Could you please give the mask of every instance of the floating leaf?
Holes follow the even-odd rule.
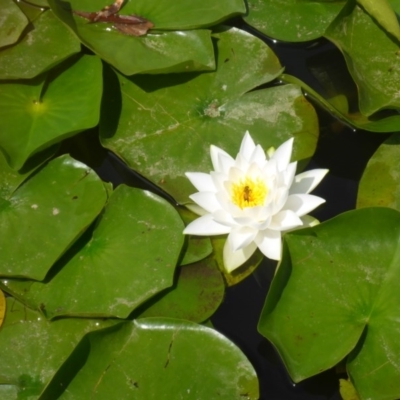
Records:
[[[274,79],[282,71],[279,61],[269,47],[253,36],[236,28],[223,28],[216,34],[218,50],[218,68],[216,72],[200,74],[176,74],[167,77],[161,76],[152,77],[146,76],[128,78],[118,74],[122,95],[115,93],[115,76],[108,76],[107,80],[111,86],[106,87],[100,128],[102,144],[116,153],[134,169],[169,193],[181,204],[188,203],[188,196],[196,191],[184,174],[187,170],[209,172],[212,168],[210,157],[210,143],[219,146],[232,155],[236,156],[245,131],[249,130],[254,140],[266,149],[278,146],[290,137],[295,136],[295,159],[304,159],[313,155],[318,135],[317,119],[313,107],[305,100],[298,86],[289,85],[248,92],[258,86]]]
[[[95,330],[109,326],[116,323],[112,321],[81,319],[62,319],[52,322],[47,321],[40,313],[27,308],[10,296],[7,300],[7,310],[4,323],[0,331],[0,356],[2,361],[0,373],[0,393],[2,400],[27,399],[36,399],[61,366],[70,355],[86,333]]]
[[[171,288],[150,300],[149,304],[144,305],[144,311],[137,315],[141,317],[168,317],[182,319],[200,323],[212,316],[223,300],[225,289],[225,285],[222,276],[215,263],[212,259],[205,259],[205,260],[179,268],[177,276],[177,283]]]
[[[0,79],[27,79],[35,77],[41,73],[50,69],[72,55],[80,52],[80,43],[76,38],[55,16],[51,10],[44,12],[36,19],[32,23],[34,28],[29,30],[17,44],[0,51]]]
[[[282,260],[271,286],[259,323],[259,331],[275,345],[284,361],[292,378],[297,382],[332,367],[347,356],[347,371],[361,399],[396,399],[400,397],[399,363],[400,349],[398,338],[400,327],[399,275],[400,271],[400,212],[389,208],[366,208],[342,214],[315,227],[288,233],[284,236],[285,246]]]
[[[2,84],[0,92],[0,117],[1,121],[0,134],[0,145],[6,154],[7,160],[12,168],[19,170],[30,156],[56,143],[81,131],[94,126],[98,123],[100,103],[102,94],[102,68],[100,59],[93,56],[83,56],[66,64],[62,68],[53,70],[29,81]]]
[[[398,42],[386,33],[365,10],[353,2],[349,2],[339,15],[326,31],[325,36],[330,40],[342,51],[351,74],[359,89],[359,105],[361,113],[368,116],[384,108],[400,107],[400,96],[398,90],[400,86],[400,51]]]
[[[100,179],[90,168],[68,156],[62,156],[52,161],[29,180],[1,204],[0,211],[0,264],[0,276],[23,277],[33,279],[42,280],[54,263],[94,220],[102,209],[107,199],[106,192]]]
[[[175,72],[183,72],[203,70],[211,70],[215,69],[214,50],[210,36],[210,31],[202,29],[183,31],[182,30],[205,27],[219,22],[234,15],[245,12],[244,0],[227,0],[219,1],[216,6],[215,0],[194,0],[188,3],[154,0],[137,0],[127,2],[121,10],[119,15],[128,15],[135,14],[144,18],[154,24],[156,31],[152,30],[145,36],[137,37],[128,36],[113,28],[112,24],[98,23],[89,23],[86,19],[72,14],[71,10],[66,8],[66,3],[58,0],[48,0],[55,14],[76,33],[83,43],[97,54],[124,74],[129,75],[141,73],[149,73],[153,74]],[[93,12],[104,7],[104,0],[73,0],[70,5],[73,10],[88,12]]]
[[[116,317],[125,318],[138,306],[159,292],[173,284],[174,271],[183,243],[183,224],[179,216],[171,205],[164,200],[149,192],[121,185],[113,193],[91,236],[79,242],[55,267],[50,278],[45,282],[14,281],[12,280],[2,281],[4,289],[22,300],[33,308],[43,305],[47,317],[51,318],[62,315]]]
[[[1,6],[0,33],[0,47],[8,46],[16,42],[27,25],[28,24],[28,20],[25,15],[15,3],[11,0],[3,0]]]
[[[397,172],[400,167],[400,134],[396,133],[389,137],[377,150],[368,163],[365,169],[359,185],[357,200],[357,208],[376,206],[381,206],[390,207],[400,211],[400,177]]]
[[[9,166],[3,153],[0,150],[0,198],[8,199],[21,183],[49,158],[55,154],[59,147],[57,144],[44,151],[39,153],[27,162],[23,170],[19,171],[15,171]]]
[[[251,400],[258,399],[258,383],[255,371],[241,351],[231,342],[215,330],[194,323],[172,319],[145,318],[131,322],[127,322],[106,330],[88,335],[90,351],[85,363],[70,383],[61,378],[53,380],[41,399],[59,398],[63,400],[80,398],[87,399],[94,397],[99,399],[122,398],[134,398],[138,400],[161,399],[238,399],[245,398]],[[60,387],[66,387],[65,391],[58,397]]]
[[[377,117],[373,116],[369,117],[363,115],[358,112],[349,112],[348,105],[348,100],[344,94],[340,94],[337,96],[326,99],[306,84],[295,77],[285,74],[281,75],[282,82],[296,84],[303,88],[306,93],[329,112],[344,123],[357,128],[370,131],[385,133],[400,130],[400,115],[394,113],[388,116]]]
[[[392,8],[388,0],[381,0],[378,2],[374,0],[357,0],[360,5],[379,23],[379,25],[392,35],[397,39],[400,40],[400,30],[399,23],[397,19],[395,11]]]
[[[29,4],[30,3],[37,6],[42,7],[49,7],[48,1],[46,0],[29,0]]]
[[[248,0],[248,14],[244,19],[247,23],[268,36],[280,40],[294,42],[308,41],[323,36],[326,29],[343,7],[346,1],[341,0],[337,1],[289,0]]]

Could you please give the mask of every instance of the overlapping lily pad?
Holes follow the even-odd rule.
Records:
[[[98,123],[102,90],[102,68],[100,59],[94,56],[83,56],[79,58],[68,62],[62,66],[29,81],[1,84],[0,99],[0,146],[6,154],[7,161],[12,168],[19,170],[30,156],[54,144],[83,130],[93,127]]]
[[[323,36],[326,29],[340,11],[346,2],[342,0],[337,1],[289,0],[248,0],[248,4],[249,10],[248,14],[244,19],[249,24],[270,37],[285,41],[295,42],[308,41]]]
[[[3,0],[1,6],[2,13],[0,21],[0,47],[10,45],[16,42],[27,25],[28,24],[28,20],[24,14],[15,3],[11,0]]]
[[[369,131],[385,133],[400,130],[400,115],[395,112],[385,115],[368,117],[362,114],[358,111],[354,112],[350,112],[348,99],[346,95],[347,94],[339,93],[335,96],[331,96],[327,98],[324,97],[302,81],[293,76],[283,74],[281,78],[283,82],[300,85],[307,94],[316,101],[329,112],[344,123],[353,127]]]
[[[225,290],[225,286],[223,278],[214,261],[210,258],[183,267],[179,267],[176,284],[171,288],[152,299],[148,303],[144,305],[145,309],[137,317],[168,317],[182,319],[200,323],[210,318],[222,302]]]
[[[44,12],[36,19],[32,23],[32,29],[29,29],[20,41],[16,45],[8,47],[0,51],[0,79],[29,79],[34,77],[58,64],[72,55],[80,52],[80,45],[79,41],[56,17],[51,10]]]
[[[183,223],[173,207],[164,200],[151,193],[121,185],[113,192],[105,209],[98,221],[92,235],[79,242],[53,269],[49,278],[44,282],[38,282],[3,280],[2,285],[6,291],[10,292],[33,308],[41,308],[48,318],[62,315],[116,317],[125,318],[138,306],[162,290],[172,285],[175,268],[183,242]]]
[[[102,143],[126,161],[128,165],[168,192],[180,203],[187,203],[189,195],[195,191],[184,173],[188,171],[198,171],[209,172],[212,168],[209,150],[211,144],[219,146],[232,155],[236,156],[245,131],[249,130],[254,140],[265,148],[277,147],[290,137],[295,136],[294,159],[304,159],[312,156],[319,136],[315,111],[302,95],[300,88],[294,85],[281,86],[245,93],[258,86],[271,81],[282,72],[279,62],[269,47],[253,36],[236,28],[222,28],[215,35],[218,48],[218,68],[216,72],[199,74],[177,74],[166,77],[137,77],[127,78],[118,74],[122,95],[106,87],[100,128]],[[107,81],[112,83],[112,77]]]
[[[387,139],[378,149],[369,161],[361,179],[358,192],[357,201],[357,208],[376,206],[390,207],[400,211],[400,177],[398,173],[400,166],[400,134],[396,133]]]
[[[4,199],[8,199],[21,183],[39,167],[49,158],[54,155],[57,150],[59,146],[55,145],[38,154],[27,162],[24,169],[20,171],[15,171],[9,166],[3,153],[0,150],[0,198]]]
[[[283,258],[268,295],[259,324],[259,330],[276,346],[284,361],[292,378],[297,382],[331,367],[347,356],[347,369],[361,399],[394,399],[400,397],[399,365],[400,349],[398,338],[400,327],[399,275],[400,271],[400,212],[389,208],[366,208],[343,214],[318,226],[286,234]]]
[[[23,277],[33,279],[42,280],[54,263],[94,220],[102,209],[107,199],[106,191],[100,179],[90,168],[68,156],[63,156],[51,162],[30,179],[7,199],[3,199],[0,208],[0,235],[2,239],[0,243],[0,277]]]
[[[398,89],[400,85],[400,59],[399,42],[381,27],[375,18],[354,2],[349,2],[339,15],[326,31],[325,36],[330,40],[342,51],[351,74],[359,89],[359,104],[361,113],[368,116],[384,108],[400,107],[400,95]]]
[[[230,341],[214,330],[194,323],[173,319],[144,318],[87,335],[88,341],[86,347],[89,353],[85,363],[70,383],[63,381],[61,373],[49,386],[41,399],[59,398],[64,400],[82,398],[115,399],[134,398],[139,400],[160,399],[238,399],[245,398],[251,400],[258,400],[258,382],[254,369],[240,350]],[[58,397],[60,387],[67,389]]]
[[[0,374],[0,395],[2,400],[28,399],[34,399],[38,397],[48,383],[71,354],[84,335],[88,332],[109,326],[116,323],[112,321],[81,319],[62,319],[52,322],[47,321],[40,313],[27,308],[16,300],[9,297],[7,301],[7,311],[4,323],[0,330],[0,355],[2,362]]]
[[[138,0],[126,2],[120,12],[121,16],[134,14],[145,18],[154,24],[155,28],[142,37],[136,37],[128,36],[114,29],[111,24],[99,23],[89,23],[86,19],[72,14],[70,10],[93,12],[98,11],[107,5],[103,0],[73,0],[69,3],[58,0],[49,0],[50,5],[59,18],[76,33],[84,44],[90,48],[103,59],[110,63],[124,74],[181,72],[203,70],[211,70],[215,68],[214,57],[214,51],[209,31],[204,29],[191,30],[206,27],[217,23],[232,16],[245,13],[245,6],[243,0],[225,0],[217,2],[210,0],[195,0],[188,2],[178,2],[166,0]]]

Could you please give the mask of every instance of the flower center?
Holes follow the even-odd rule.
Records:
[[[236,184],[235,182],[232,186],[231,198],[233,203],[240,207],[242,209],[248,207],[253,207],[263,205],[266,197],[268,193],[268,189],[265,183],[262,179],[258,178],[254,180],[248,177],[247,177]]]

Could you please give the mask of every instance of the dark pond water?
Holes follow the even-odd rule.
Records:
[[[341,400],[338,390],[338,379],[345,376],[332,369],[298,384],[292,382],[272,345],[257,332],[257,323],[274,272],[275,264],[265,260],[254,274],[236,286],[227,289],[224,302],[212,318],[215,327],[238,345],[251,361],[258,373],[262,400]],[[307,168],[327,168],[331,171],[313,193],[326,199],[326,203],[312,214],[322,222],[345,211],[354,209],[359,181],[368,160],[387,135],[356,131],[340,123],[314,103],[320,121],[320,137],[317,151]],[[338,75],[343,82],[351,82],[346,72],[342,55],[328,42],[324,40],[303,44],[292,44],[278,43],[263,37],[266,42],[272,47],[285,67],[286,73],[296,76],[318,91],[324,92],[318,80],[318,72],[323,66],[330,73]],[[152,190],[162,195],[158,190],[150,185],[132,172],[112,154],[101,148],[97,136],[97,132],[93,130],[67,141],[62,151],[69,151],[71,155],[93,167],[103,180],[110,181],[116,186],[121,183]],[[239,22],[234,21],[236,25],[256,33]]]

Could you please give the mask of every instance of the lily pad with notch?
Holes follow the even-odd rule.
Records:
[[[272,50],[260,40],[246,32],[235,28],[221,27],[214,35],[218,51],[218,69],[214,72],[199,74],[176,74],[168,76],[155,76],[127,77],[117,74],[121,87],[121,93],[115,93],[114,87],[105,86],[105,94],[100,125],[101,143],[120,157],[132,168],[173,196],[178,203],[185,204],[189,202],[188,196],[196,191],[184,174],[188,172],[209,172],[212,168],[210,157],[210,144],[218,145],[235,158],[245,131],[249,130],[254,140],[268,150],[272,145],[276,148],[286,140],[294,136],[294,160],[307,159],[313,155],[318,137],[318,126],[315,110],[304,98],[299,87],[294,85],[277,86],[268,89],[252,90],[258,86],[270,82],[281,73],[282,68]],[[121,115],[117,121],[116,115]]]
[[[2,83],[0,94],[0,118],[2,122],[0,129],[0,146],[5,154],[7,161],[12,168],[20,170],[29,157],[57,143],[86,129],[96,126],[99,120],[100,104],[102,93],[102,67],[100,59],[95,56],[84,55],[68,61],[61,66],[30,80]]]
[[[38,308],[42,303],[45,307],[45,315],[49,318],[60,316],[101,317],[112,317],[125,318],[137,307],[159,292],[172,285],[175,271],[183,243],[183,223],[175,209],[168,202],[149,192],[120,185],[111,195],[104,211],[96,222],[92,232],[88,232],[52,269],[44,282],[19,281],[10,279],[0,281],[3,289],[18,298],[32,308]]]
[[[377,207],[359,209],[342,214],[315,227],[287,233],[284,238],[284,250],[282,260],[272,283],[258,326],[259,331],[272,342],[280,354],[293,380],[298,382],[332,367],[347,357],[346,361],[347,371],[361,399],[396,399],[400,397],[399,365],[397,361],[400,357],[400,347],[398,339],[400,328],[399,272],[400,266],[400,213],[394,209]]]
[[[21,186],[10,196],[2,200],[0,208],[0,234],[2,238],[0,245],[0,277],[15,277],[42,280],[52,266],[93,221],[101,211],[107,199],[107,193],[100,178],[87,166],[65,155],[51,161]]]

